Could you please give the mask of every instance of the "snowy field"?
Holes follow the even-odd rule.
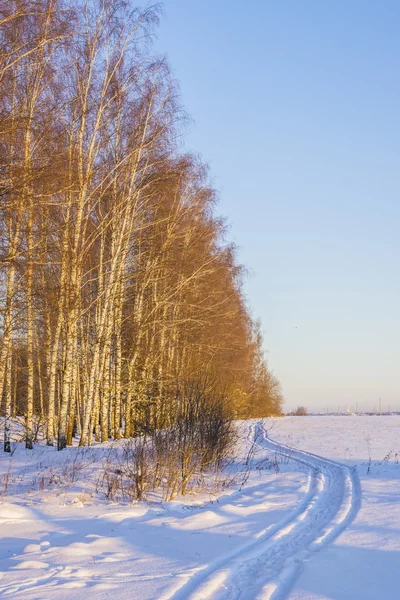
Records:
[[[0,598],[48,600],[71,598],[161,600],[207,599],[334,600],[398,600],[400,559],[400,417],[322,417],[288,417],[241,424],[242,440],[235,462],[229,466],[226,481],[236,472],[236,483],[215,494],[213,481],[202,495],[189,495],[166,504],[157,499],[132,505],[122,499],[109,500],[102,476],[110,451],[107,446],[61,451],[36,445],[34,452],[26,451],[21,444],[13,444],[13,456],[0,453]],[[247,473],[245,463],[254,437],[257,445]]]
[[[324,456],[356,468],[361,485],[361,506],[354,520],[334,542],[312,556],[299,568],[299,576],[293,590],[286,596],[291,600],[398,600],[400,596],[399,586],[400,554],[400,416],[344,417],[308,417],[286,418],[276,422],[269,434],[275,439]]]

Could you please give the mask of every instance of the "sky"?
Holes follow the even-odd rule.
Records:
[[[351,409],[373,410],[382,398],[382,409],[400,410],[400,14],[400,3],[396,0],[326,0],[256,0],[245,2],[233,0],[164,0],[164,14],[155,42],[157,51],[166,54],[181,89],[182,102],[192,119],[186,134],[186,148],[200,154],[210,167],[210,176],[219,193],[219,213],[226,216],[230,225],[229,236],[239,247],[239,260],[249,268],[244,290],[254,318],[261,317],[265,351],[269,365],[281,382],[285,399],[284,411],[304,404],[311,411],[331,411]]]

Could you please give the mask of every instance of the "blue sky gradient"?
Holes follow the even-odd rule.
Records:
[[[310,410],[333,410],[350,408],[373,409],[382,397],[382,407],[400,410],[400,232],[400,3],[396,1],[340,0],[322,2],[299,0],[238,2],[225,0],[211,1],[165,0],[165,16],[157,33],[156,50],[166,54],[181,88],[183,104],[194,120],[186,137],[186,148],[199,152],[210,167],[212,179],[220,194],[219,211],[229,218],[231,239],[240,247],[240,259],[251,271],[245,289],[254,316],[262,318],[266,353],[270,366],[282,382],[287,410],[304,403]]]

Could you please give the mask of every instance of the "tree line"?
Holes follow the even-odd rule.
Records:
[[[194,381],[222,400],[235,417],[279,414],[282,399],[279,384],[264,360],[259,324],[252,319],[243,294],[243,268],[237,263],[234,246],[226,242],[225,222],[215,214],[216,193],[209,182],[205,165],[195,156],[179,151],[179,140],[185,120],[176,84],[164,59],[153,55],[150,39],[161,14],[158,5],[141,10],[122,0],[0,0],[0,396],[4,427],[4,451],[10,451],[11,422],[15,415],[24,415],[26,447],[32,449],[37,423],[41,424],[48,444],[63,449],[78,434],[81,445],[135,435],[173,423],[185,386]]]

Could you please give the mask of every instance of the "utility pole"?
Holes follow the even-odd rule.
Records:
[[[381,417],[382,414],[382,402],[380,397],[379,399],[379,411]]]
[[[358,416],[358,400],[356,403],[356,413]]]

